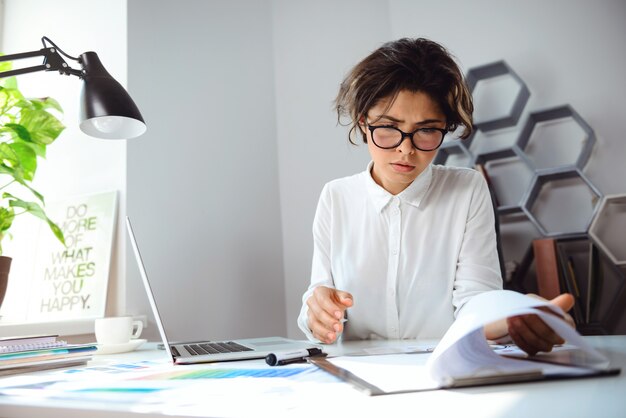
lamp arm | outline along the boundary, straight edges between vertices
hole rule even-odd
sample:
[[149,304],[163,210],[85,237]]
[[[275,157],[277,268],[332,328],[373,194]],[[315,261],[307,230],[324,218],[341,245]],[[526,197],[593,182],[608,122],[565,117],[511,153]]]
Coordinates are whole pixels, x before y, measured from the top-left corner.
[[39,56],[44,56],[44,61],[42,65],[27,67],[19,69],[0,72],[0,78],[10,77],[16,75],[41,71],[57,71],[61,74],[66,75],[74,75],[82,78],[83,72],[80,70],[74,69],[69,66],[68,65],[58,52],[56,48],[42,48],[41,50],[0,56],[0,62],[11,61]]
[[[0,79],[11,76],[42,71],[57,71],[61,74],[78,76],[83,82],[83,88],[81,94],[80,129],[86,134],[97,138],[110,139],[125,139],[132,138],[142,135],[146,130],[146,125],[139,110],[127,92],[105,69],[95,52],[91,51],[81,54],[78,58],[68,55],[44,35],[42,42],[44,46],[41,50],[0,56],[0,62],[13,61],[21,59],[44,56],[43,64],[24,68],[0,72]],[[80,63],[81,69],[75,69],[68,66],[63,57]]]

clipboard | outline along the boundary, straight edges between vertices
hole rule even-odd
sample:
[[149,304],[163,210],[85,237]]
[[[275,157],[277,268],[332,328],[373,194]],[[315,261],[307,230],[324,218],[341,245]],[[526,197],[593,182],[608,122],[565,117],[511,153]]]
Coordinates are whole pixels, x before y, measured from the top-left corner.
[[[535,360],[512,358],[516,360],[534,364],[524,371],[500,373],[495,372],[488,374],[469,376],[460,376],[441,383],[433,382],[429,384],[396,388],[391,390],[378,386],[372,382],[345,368],[340,367],[332,363],[332,358],[322,357],[308,357],[307,362],[350,384],[356,389],[369,396],[376,396],[430,391],[446,389],[454,389],[472,387],[559,380],[614,376],[621,373],[621,368],[614,368],[598,369],[541,360]],[[546,372],[546,370],[555,370],[555,367],[546,367],[546,365],[556,366],[561,372]],[[401,354],[401,356],[410,356],[414,358],[412,354]],[[569,368],[572,373],[567,373]]]

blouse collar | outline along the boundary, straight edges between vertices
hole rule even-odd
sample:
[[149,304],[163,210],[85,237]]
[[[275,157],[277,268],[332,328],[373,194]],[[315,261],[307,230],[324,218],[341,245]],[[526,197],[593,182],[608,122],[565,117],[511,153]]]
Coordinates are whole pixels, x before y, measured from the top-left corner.
[[418,207],[423,199],[431,183],[432,177],[432,166],[430,163],[427,167],[407,188],[397,195],[392,194],[376,183],[372,177],[371,171],[373,167],[374,162],[370,161],[365,172],[363,173],[366,183],[367,192],[369,197],[378,211],[381,212],[392,200],[395,197],[399,198],[403,202]]

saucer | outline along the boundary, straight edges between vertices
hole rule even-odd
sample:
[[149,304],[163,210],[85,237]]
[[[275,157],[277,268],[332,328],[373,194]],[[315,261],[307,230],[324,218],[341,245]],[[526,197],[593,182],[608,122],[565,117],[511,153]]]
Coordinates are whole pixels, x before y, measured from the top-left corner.
[[105,345],[99,344],[97,350],[95,354],[112,354],[123,353],[133,351],[143,344],[148,341],[145,339],[132,339],[128,343],[116,344],[111,344]]

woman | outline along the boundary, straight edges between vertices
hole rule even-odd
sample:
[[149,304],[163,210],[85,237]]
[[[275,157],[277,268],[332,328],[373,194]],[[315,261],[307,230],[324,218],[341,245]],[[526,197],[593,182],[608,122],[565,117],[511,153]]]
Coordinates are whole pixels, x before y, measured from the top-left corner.
[[[298,324],[310,340],[333,343],[341,333],[345,339],[390,339],[441,338],[465,303],[475,294],[502,288],[497,252],[493,209],[486,183],[479,173],[470,169],[436,166],[431,163],[446,134],[462,127],[460,138],[466,138],[471,134],[473,103],[461,72],[452,57],[441,45],[426,39],[402,39],[383,45],[354,67],[342,84],[335,103],[339,118],[346,116],[350,119],[350,142],[358,132],[366,144],[372,160],[364,172],[327,183],[322,191],[313,225],[314,245],[311,284],[304,296]],[[535,315],[512,317],[485,328],[487,339],[497,339],[509,336],[526,352],[547,351],[563,341]],[[572,295],[563,295],[552,302],[566,310],[572,307]]]

